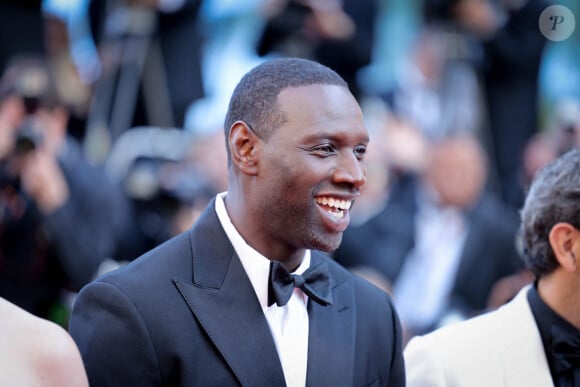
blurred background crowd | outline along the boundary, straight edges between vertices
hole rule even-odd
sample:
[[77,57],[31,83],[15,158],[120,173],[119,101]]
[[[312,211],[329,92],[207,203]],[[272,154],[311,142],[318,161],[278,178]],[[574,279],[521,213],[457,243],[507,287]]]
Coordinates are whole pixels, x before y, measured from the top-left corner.
[[[537,25],[541,12],[556,2],[535,0],[1,0],[0,9],[0,296],[39,316],[66,326],[75,293],[92,278],[127,262],[189,227],[214,194],[227,189],[223,121],[231,91],[243,74],[260,62],[279,55],[312,58],[342,74],[362,107],[372,139],[367,158],[368,182],[351,215],[351,225],[334,257],[339,262],[393,294],[407,338],[501,305],[533,279],[520,260],[518,213],[529,181],[537,169],[572,147],[580,147],[580,28],[562,42],[545,39]],[[580,19],[580,3],[573,0],[557,1]]]

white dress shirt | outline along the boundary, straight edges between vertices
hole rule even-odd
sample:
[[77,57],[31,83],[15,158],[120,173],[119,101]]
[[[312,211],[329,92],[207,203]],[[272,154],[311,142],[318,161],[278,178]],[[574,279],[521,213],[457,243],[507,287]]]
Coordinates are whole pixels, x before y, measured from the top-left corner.
[[[250,280],[269,325],[283,369],[287,387],[304,387],[306,382],[309,323],[307,309],[308,296],[299,289],[295,288],[292,296],[287,304],[281,307],[274,303],[272,306],[268,306],[268,280],[270,269],[270,260],[248,245],[232,223],[225,206],[226,191],[216,196],[215,209],[221,224],[228,238],[232,244]],[[301,274],[310,267],[310,250],[306,250],[302,263],[293,273]]]

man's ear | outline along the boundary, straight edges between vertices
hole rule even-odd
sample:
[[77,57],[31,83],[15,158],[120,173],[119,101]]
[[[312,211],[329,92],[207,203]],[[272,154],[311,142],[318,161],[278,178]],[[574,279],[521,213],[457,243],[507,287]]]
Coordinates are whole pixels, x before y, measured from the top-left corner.
[[261,143],[261,141],[258,137],[249,127],[244,121],[236,121],[232,126],[229,133],[228,142],[230,149],[232,162],[239,170],[248,175],[256,175],[258,170],[258,155]]
[[562,267],[567,271],[571,272],[575,271],[580,263],[577,259],[576,255],[580,252],[580,231],[568,223],[563,222],[555,224],[552,228],[549,235],[549,241],[556,257]]

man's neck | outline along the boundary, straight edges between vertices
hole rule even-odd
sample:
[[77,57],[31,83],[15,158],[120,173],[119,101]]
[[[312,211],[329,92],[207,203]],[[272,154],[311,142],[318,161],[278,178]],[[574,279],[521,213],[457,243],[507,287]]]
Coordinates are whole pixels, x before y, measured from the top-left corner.
[[278,261],[284,265],[289,272],[293,272],[301,264],[307,249],[300,249],[288,248],[282,245],[274,247],[271,243],[267,243],[255,236],[262,232],[250,222],[244,222],[252,216],[252,212],[251,207],[241,201],[239,195],[233,194],[228,190],[228,194],[224,199],[224,203],[229,217],[232,223],[238,232],[250,246],[269,259]]
[[539,279],[538,284],[538,293],[542,300],[555,312],[577,328],[580,329],[580,286],[577,278],[573,278],[571,274],[556,269],[553,273]]

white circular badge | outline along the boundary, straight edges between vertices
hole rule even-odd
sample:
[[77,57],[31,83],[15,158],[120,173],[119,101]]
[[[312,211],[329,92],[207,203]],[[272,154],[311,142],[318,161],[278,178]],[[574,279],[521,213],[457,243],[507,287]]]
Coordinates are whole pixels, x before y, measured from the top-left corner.
[[542,12],[539,18],[539,28],[542,34],[548,39],[552,41],[561,41],[566,39],[571,36],[575,28],[575,18],[571,10],[564,6],[560,5],[551,5]]

